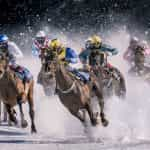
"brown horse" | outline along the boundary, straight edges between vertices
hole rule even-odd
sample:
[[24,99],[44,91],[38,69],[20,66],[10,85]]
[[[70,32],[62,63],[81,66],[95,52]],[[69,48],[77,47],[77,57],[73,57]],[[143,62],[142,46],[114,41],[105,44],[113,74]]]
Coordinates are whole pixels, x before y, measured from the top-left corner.
[[54,94],[54,90],[56,86],[55,75],[55,69],[51,63],[51,59],[54,57],[50,56],[53,54],[49,53],[45,53],[47,54],[43,56],[42,62],[42,66],[40,71],[38,75],[38,83],[42,85],[43,89],[44,89],[45,95],[50,96]]
[[31,120],[31,133],[36,132],[36,129],[34,121],[34,109],[33,96],[33,92],[34,82],[32,79],[29,84],[29,89],[30,90],[26,91],[27,95],[26,98],[23,93],[24,93],[24,84],[22,80],[16,76],[16,75],[13,71],[9,69],[8,65],[7,60],[5,57],[1,56],[0,59],[0,100],[5,104],[9,117],[9,118],[13,123],[17,124],[18,122],[14,114],[14,110],[13,107],[18,104],[19,106],[20,113],[21,117],[21,123],[22,127],[26,127],[27,126],[27,122],[24,118],[24,116],[22,104],[24,101],[24,103],[28,101],[29,105],[29,112]]
[[131,67],[129,71],[128,71],[130,75],[134,76],[138,76],[142,78],[142,79],[150,84],[150,67],[148,66],[147,65],[145,62],[144,48],[143,48],[139,46],[134,53],[134,57],[133,62],[134,65]]
[[83,123],[85,123],[86,120],[85,115],[81,115],[79,112],[81,111],[79,110],[85,110],[88,112],[90,119],[92,125],[94,126],[98,124],[99,122],[99,113],[94,113],[94,112],[91,105],[92,98],[97,97],[98,99],[100,110],[100,115],[103,126],[107,126],[108,124],[108,122],[106,118],[105,119],[104,107],[104,103],[103,98],[102,89],[98,83],[97,80],[96,76],[93,74],[91,74],[91,80],[89,83],[85,84],[83,83],[79,80],[75,79],[72,75],[67,69],[64,64],[61,64],[57,62],[56,64],[55,62],[56,70],[56,89],[61,102],[68,110],[71,114],[77,118]]

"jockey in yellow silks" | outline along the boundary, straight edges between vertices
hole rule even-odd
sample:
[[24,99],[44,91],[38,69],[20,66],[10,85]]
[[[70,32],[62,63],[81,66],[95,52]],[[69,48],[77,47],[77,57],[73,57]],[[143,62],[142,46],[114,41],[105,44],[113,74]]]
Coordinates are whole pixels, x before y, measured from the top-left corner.
[[58,39],[54,39],[52,40],[51,41],[49,46],[50,48],[50,50],[52,50],[56,52],[57,52],[58,58],[59,59],[61,63],[67,64],[72,63],[70,64],[74,64],[78,62],[78,56],[76,52],[76,51],[71,48],[63,46],[63,45]]
[[58,39],[54,39],[52,40],[51,41],[51,42],[49,46],[50,48],[50,50],[52,50],[56,52],[57,52],[58,58],[60,62],[61,63],[66,65],[68,67],[66,67],[68,71],[75,75],[75,76],[84,82],[87,82],[85,81],[89,80],[89,74],[87,75],[86,73],[82,72],[75,68],[70,65],[73,64],[77,64],[79,59],[78,56],[77,52],[71,48],[69,47],[65,47]]

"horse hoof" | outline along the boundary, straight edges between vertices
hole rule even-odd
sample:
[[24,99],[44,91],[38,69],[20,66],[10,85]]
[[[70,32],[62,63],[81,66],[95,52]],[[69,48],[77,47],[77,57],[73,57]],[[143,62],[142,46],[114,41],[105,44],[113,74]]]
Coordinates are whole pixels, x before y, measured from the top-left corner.
[[5,118],[4,117],[3,122],[7,122],[7,118]]
[[109,123],[110,122],[106,119],[102,119],[102,123],[104,127],[107,127]]
[[22,120],[21,126],[22,128],[26,128],[28,125],[27,121],[26,120]]
[[9,122],[13,122],[16,126],[18,123],[18,119],[17,121],[16,117],[11,117],[13,118],[10,118]]
[[12,122],[9,120],[8,122],[8,126],[13,126]]
[[35,127],[33,127],[32,126],[31,131],[32,134],[37,133],[37,131]]
[[98,119],[94,119],[93,121],[92,119],[92,124],[93,126],[97,126],[99,124],[99,120]]

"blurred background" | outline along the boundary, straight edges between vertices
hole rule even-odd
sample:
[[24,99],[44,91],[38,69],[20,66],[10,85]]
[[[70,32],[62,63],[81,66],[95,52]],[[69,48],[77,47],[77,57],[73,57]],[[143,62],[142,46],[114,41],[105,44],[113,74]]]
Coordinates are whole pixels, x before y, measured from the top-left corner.
[[[61,31],[69,34],[75,33],[79,33],[84,35],[88,32],[89,33],[95,33],[100,32],[102,35],[105,31],[105,35],[110,34],[112,28],[116,32],[120,29],[117,29],[121,27],[128,31],[132,35],[144,37],[149,41],[150,29],[150,0],[89,0],[0,0],[0,33],[6,33],[10,36],[12,40],[17,41],[17,43],[23,50],[28,52],[27,43],[31,41],[36,32],[46,26],[49,27],[50,25],[52,29],[54,27]],[[26,39],[23,43],[22,39]]]

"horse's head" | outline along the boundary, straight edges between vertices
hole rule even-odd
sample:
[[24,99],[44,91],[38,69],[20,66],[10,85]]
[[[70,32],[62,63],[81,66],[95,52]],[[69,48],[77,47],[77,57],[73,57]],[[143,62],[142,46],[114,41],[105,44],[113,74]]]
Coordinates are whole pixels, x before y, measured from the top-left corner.
[[106,66],[107,64],[107,58],[108,54],[106,52],[102,52],[96,49],[96,50],[91,51],[89,58],[89,62],[90,66]]
[[7,68],[7,60],[5,56],[1,54],[0,55],[0,80],[2,78]]
[[53,52],[53,51],[49,51],[45,53],[44,58],[44,64],[43,62],[44,72],[48,74],[49,74],[50,78],[53,78],[55,74],[56,68],[56,64],[55,66],[56,62],[56,53]]

